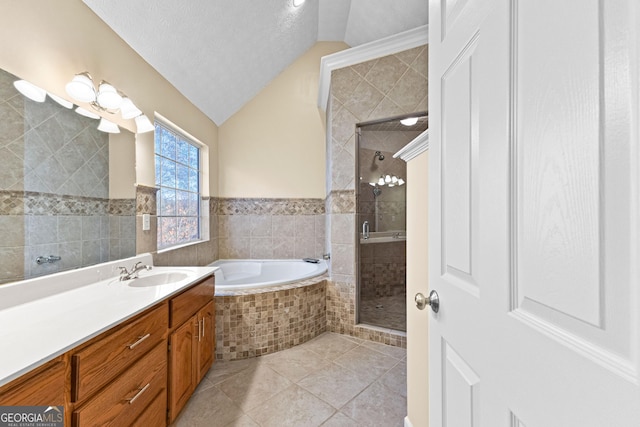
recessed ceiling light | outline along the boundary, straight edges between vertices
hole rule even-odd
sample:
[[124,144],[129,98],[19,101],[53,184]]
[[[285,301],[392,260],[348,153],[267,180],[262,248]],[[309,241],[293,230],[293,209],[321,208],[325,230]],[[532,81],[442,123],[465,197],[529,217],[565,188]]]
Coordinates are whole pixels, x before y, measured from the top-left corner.
[[303,4],[305,0],[293,0],[293,6],[296,7],[297,7]]

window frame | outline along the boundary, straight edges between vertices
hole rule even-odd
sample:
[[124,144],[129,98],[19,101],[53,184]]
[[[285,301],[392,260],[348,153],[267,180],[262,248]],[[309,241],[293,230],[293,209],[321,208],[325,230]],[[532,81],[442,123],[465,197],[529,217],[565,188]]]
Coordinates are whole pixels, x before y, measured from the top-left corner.
[[[203,165],[204,145],[188,134],[166,120],[156,117],[154,121],[154,164],[155,184],[158,189],[156,202],[157,206],[157,239],[156,250],[160,252],[209,241],[204,232],[203,195]],[[197,150],[197,170],[192,165],[189,157],[187,162],[179,161],[178,148],[180,141],[184,142]],[[191,219],[195,218],[197,222],[197,234],[186,239],[179,239],[179,225],[182,218]],[[186,167],[190,179],[191,172],[195,170],[197,177],[197,191],[192,191],[188,181],[186,189],[180,186],[177,172],[180,167]],[[195,203],[195,215],[178,215],[179,204],[178,197],[179,193],[193,196],[195,193],[195,200],[188,200],[186,204]],[[164,154],[158,139],[165,133],[172,134],[176,147],[175,155],[173,159]],[[167,239],[163,237],[163,218],[176,218],[176,241],[165,244]],[[162,178],[162,164],[157,163],[163,159],[173,164],[175,172],[173,185],[166,185]],[[162,192],[163,188],[174,192],[174,198],[172,202],[174,206],[174,215],[168,215],[164,213]],[[189,147],[189,156],[192,151]],[[189,209],[194,209],[190,205]],[[160,176],[157,175],[160,170]]]

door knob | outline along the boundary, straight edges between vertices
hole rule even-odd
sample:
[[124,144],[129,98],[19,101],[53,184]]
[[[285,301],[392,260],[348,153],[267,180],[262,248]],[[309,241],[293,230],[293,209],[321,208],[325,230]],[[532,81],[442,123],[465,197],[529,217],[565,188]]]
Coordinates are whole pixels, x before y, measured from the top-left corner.
[[415,296],[415,302],[418,309],[423,310],[428,304],[431,308],[434,313],[438,313],[439,309],[439,297],[436,291],[432,290],[429,294],[429,297],[425,297],[422,293],[417,293]]

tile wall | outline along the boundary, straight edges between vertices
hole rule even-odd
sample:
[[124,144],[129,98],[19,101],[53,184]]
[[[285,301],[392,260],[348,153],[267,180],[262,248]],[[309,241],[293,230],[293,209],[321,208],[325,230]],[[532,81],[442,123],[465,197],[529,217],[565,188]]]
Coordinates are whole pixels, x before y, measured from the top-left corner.
[[283,350],[305,342],[326,331],[326,305],[325,284],[327,280],[323,277],[311,279],[291,285],[284,285],[275,290],[261,292],[249,291],[223,294],[215,297],[216,311],[216,360],[236,360],[259,356]]
[[312,257],[321,259],[324,252],[325,228],[325,210],[324,201],[320,199],[235,199],[223,198],[218,200],[218,219],[219,259],[233,258],[238,259],[250,258],[255,259],[279,259]]
[[[330,208],[327,212],[327,244],[331,249],[332,265],[331,280],[327,282],[327,329],[331,331],[396,345],[406,346],[406,336],[387,330],[364,328],[356,326],[356,270],[357,260],[355,224],[356,218],[356,150],[355,127],[359,123],[427,110],[428,73],[427,45],[337,70],[332,72],[328,117],[327,141],[328,201]],[[340,202],[347,199],[352,201],[345,204]]]
[[[73,111],[62,107],[48,97],[41,103],[27,99],[16,90],[13,84],[18,78],[0,69],[0,233],[3,237],[0,242],[0,258],[4,262],[0,272],[0,284],[135,255],[135,231],[133,217],[133,200],[109,200],[109,135],[96,130],[96,121],[80,116]],[[35,262],[37,256],[60,255],[61,261],[39,265]]]
[[[208,235],[208,239],[200,243],[166,251],[156,252],[157,248],[157,201],[156,196],[157,188],[139,185],[136,188],[136,237],[137,253],[150,252],[154,254],[154,264],[160,266],[181,266],[196,265],[200,266],[207,265],[219,258],[218,251],[218,237],[217,233],[218,227],[218,199],[206,197],[201,200],[201,209],[205,229],[203,234]],[[142,214],[150,214],[150,230],[142,231]]]

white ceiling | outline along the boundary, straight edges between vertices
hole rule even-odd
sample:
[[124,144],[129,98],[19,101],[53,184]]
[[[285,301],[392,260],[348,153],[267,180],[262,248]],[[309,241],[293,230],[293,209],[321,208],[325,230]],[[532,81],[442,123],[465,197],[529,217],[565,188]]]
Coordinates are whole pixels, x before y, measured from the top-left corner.
[[177,1],[173,0],[82,0],[152,66],[219,126],[230,117],[280,73],[318,41],[343,41],[352,47],[427,24],[428,18],[428,0],[308,0],[300,7],[293,7],[292,0],[202,0]]

